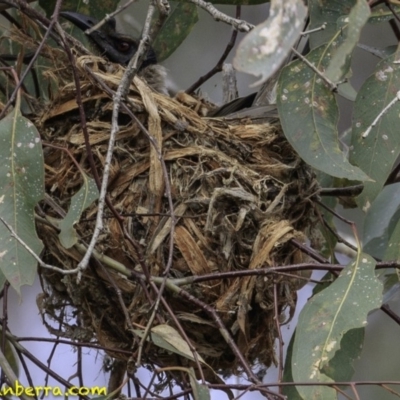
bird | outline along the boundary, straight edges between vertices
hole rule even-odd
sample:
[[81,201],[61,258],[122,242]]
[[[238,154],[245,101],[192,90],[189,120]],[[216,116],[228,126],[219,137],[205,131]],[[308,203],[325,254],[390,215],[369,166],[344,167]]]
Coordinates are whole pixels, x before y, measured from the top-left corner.
[[[139,44],[139,40],[128,35],[117,32],[115,18],[109,18],[100,28],[87,35],[92,43],[102,56],[112,62],[117,63],[123,66],[127,66],[130,60],[137,51]],[[157,63],[157,58],[153,48],[150,47],[138,71],[138,75],[144,79],[151,88],[162,94],[169,95],[167,73],[165,67]],[[59,14],[84,32],[99,23],[95,18],[76,12],[68,11],[64,11]]]
[[[90,40],[98,50],[100,54],[110,61],[124,66],[128,65],[129,61],[138,50],[139,40],[128,35],[120,33],[116,30],[116,22],[115,18],[109,18],[101,27],[88,34]],[[228,103],[216,108],[208,113],[207,117],[218,118],[224,117],[239,118],[250,116],[257,118],[261,115],[265,118],[277,117],[276,106],[267,105],[259,107],[257,102],[260,92],[238,98]],[[139,76],[143,78],[151,88],[158,92],[169,96],[173,92],[172,86],[167,76],[166,68],[157,63],[157,57],[151,45],[138,72]],[[89,29],[95,26],[98,22],[95,18],[77,12],[69,11],[64,11],[59,14],[72,23],[84,32]]]

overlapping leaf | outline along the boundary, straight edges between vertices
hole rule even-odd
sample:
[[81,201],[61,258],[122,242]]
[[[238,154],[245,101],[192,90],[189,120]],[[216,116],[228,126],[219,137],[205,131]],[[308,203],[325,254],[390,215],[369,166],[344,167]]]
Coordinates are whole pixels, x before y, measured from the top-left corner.
[[313,49],[321,45],[330,41],[337,33],[337,22],[340,17],[349,14],[349,12],[355,5],[357,0],[342,0],[338,1],[324,0],[309,0],[308,2],[310,19],[310,23],[308,27],[308,30],[319,28],[324,25],[326,28],[310,35],[310,47]]
[[233,63],[237,70],[249,73],[260,77],[259,83],[263,82],[273,75],[275,71],[279,68],[291,50],[292,47],[298,39],[303,29],[303,23],[307,13],[307,9],[302,0],[287,0],[283,2],[279,0],[272,0],[269,18],[263,23],[259,25],[246,35],[238,47]]
[[336,50],[325,73],[326,76],[332,81],[337,82],[344,77],[349,68],[350,61],[353,50],[358,42],[362,29],[366,23],[370,14],[370,9],[365,0],[358,0],[348,16],[339,18],[338,23],[338,30],[342,29],[342,36],[341,43]]
[[[339,144],[337,125],[339,114],[335,96],[322,77],[301,60],[296,60],[282,70],[278,84],[277,106],[285,136],[304,161],[315,168],[328,174],[337,177],[363,181],[368,179],[367,175],[358,168],[350,164],[340,149]],[[318,70],[323,71],[329,63],[331,58],[340,42],[340,31],[329,44],[321,46],[308,54],[307,58]]]
[[[40,137],[35,127],[29,120],[22,116],[19,110],[19,103],[0,123],[0,172],[0,215],[13,229],[20,238],[38,255],[43,247],[36,234],[34,216],[34,207],[44,196],[44,163]],[[15,239],[11,235],[9,231],[4,224],[0,222],[0,240],[1,246],[0,269],[15,290],[19,293],[22,285],[27,284],[32,284],[35,276],[37,263],[33,256]]]
[[[400,152],[400,136],[398,132],[400,108],[400,102],[396,103],[385,113],[379,119],[373,127],[371,126],[377,117],[395,97],[400,87],[400,65],[398,61],[400,50],[378,63],[373,74],[364,83],[359,92],[356,100],[352,125],[352,145],[350,153],[350,161],[361,168],[374,181],[365,182],[364,190],[357,199],[357,203],[364,211],[368,211],[370,206],[382,189]],[[366,132],[370,132],[365,138]]]
[[363,233],[364,251],[378,258],[382,259],[384,256],[384,252],[387,247],[391,233],[389,228],[399,220],[396,216],[400,209],[400,183],[396,183],[396,184],[385,186],[371,205],[365,217]]
[[398,15],[400,12],[400,6],[393,3],[391,5],[391,9],[385,4],[379,4],[373,7],[373,9],[370,17],[369,20],[370,23],[379,23],[387,21],[393,19],[393,15],[396,14]]
[[59,236],[60,241],[63,246],[68,249],[78,242],[78,238],[73,225],[78,222],[84,210],[94,202],[98,197],[99,193],[96,185],[93,179],[82,173],[84,184],[76,194],[72,198],[70,207],[66,216],[59,224],[60,231]]
[[[341,342],[345,333],[357,328],[362,328],[366,325],[367,315],[372,310],[380,307],[382,300],[382,283],[375,277],[375,262],[370,256],[360,253],[355,261],[347,266],[336,280],[327,288],[313,297],[306,305],[300,315],[293,348],[292,371],[294,381],[303,382],[333,382],[331,375],[336,378],[337,361],[332,361],[335,357],[339,357],[339,365],[350,364],[355,355],[351,345],[347,351]],[[304,399],[311,400],[323,399],[325,400],[336,399],[335,389],[324,386],[298,386],[297,390]],[[358,337],[360,331],[355,334],[357,343],[361,342]],[[335,356],[340,348],[342,353]]]
[[196,6],[191,3],[181,2],[177,2],[164,25],[161,29],[153,45],[155,51],[159,62],[164,60],[170,56],[181,44],[184,40],[187,37],[198,20],[198,14]]

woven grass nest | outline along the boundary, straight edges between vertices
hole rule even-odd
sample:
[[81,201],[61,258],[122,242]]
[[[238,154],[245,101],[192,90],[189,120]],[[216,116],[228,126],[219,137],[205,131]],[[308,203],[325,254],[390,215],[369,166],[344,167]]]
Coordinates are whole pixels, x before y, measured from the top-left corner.
[[[314,220],[310,199],[315,195],[316,185],[310,170],[299,158],[285,139],[277,119],[267,123],[256,123],[248,119],[230,121],[204,117],[209,106],[190,96],[181,93],[174,99],[152,92],[141,79],[135,78],[129,93],[132,109],[154,138],[165,161],[176,218],[172,267],[168,277],[175,278],[286,265],[304,261],[304,256],[289,241],[294,238],[302,242],[312,235]],[[106,207],[103,231],[95,251],[130,270],[141,273],[143,262],[152,276],[162,277],[168,260],[171,220],[164,175],[157,154],[138,124],[130,121],[122,111],[108,189],[110,202],[123,217],[123,226],[139,246],[139,250],[127,239],[114,215]],[[143,285],[119,273],[105,262],[107,268],[103,269],[91,262],[78,284],[75,275],[62,276],[57,272],[41,269],[41,276],[45,293],[41,299],[41,312],[62,323],[60,330],[49,329],[62,336],[85,341],[96,340],[105,348],[127,350],[126,355],[108,350],[111,356],[127,360],[137,349],[138,338],[128,329],[115,286],[120,292],[132,325],[136,328],[147,326],[152,310],[147,296],[156,297],[147,284]],[[216,311],[249,364],[268,366],[274,362],[274,342],[277,335],[274,307],[274,284],[277,284],[278,312],[294,309],[297,289],[304,282],[286,274],[209,280],[182,288]],[[69,210],[72,196],[84,185],[83,171],[92,177],[75,100],[75,89],[70,69],[64,63],[47,72],[58,81],[59,89],[36,121],[44,140],[54,147],[45,146],[46,189],[52,200],[42,207],[49,217],[60,219],[56,209]],[[101,175],[109,139],[112,101],[87,70],[88,69],[115,91],[122,75],[122,68],[115,66],[109,72],[100,58],[80,57],[78,64],[91,147],[97,169]],[[162,296],[175,314],[198,353],[214,370],[228,375],[240,371],[240,364],[210,315],[202,308],[165,288]],[[39,234],[45,245],[45,261],[66,269],[74,269],[83,256],[76,246],[67,249],[62,246],[54,228],[39,223]],[[143,363],[153,366],[187,365],[187,360],[148,342],[143,349]],[[74,226],[79,238],[87,243],[92,235],[98,204],[94,201]],[[165,308],[161,304],[154,323],[174,324]],[[75,318],[68,324],[68,316]]]

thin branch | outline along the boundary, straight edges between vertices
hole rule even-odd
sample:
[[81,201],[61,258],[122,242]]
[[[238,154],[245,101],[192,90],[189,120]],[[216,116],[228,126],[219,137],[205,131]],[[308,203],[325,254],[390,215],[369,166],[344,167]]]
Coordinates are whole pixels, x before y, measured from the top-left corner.
[[373,128],[377,125],[379,121],[383,116],[386,113],[399,101],[400,101],[400,91],[398,91],[395,96],[384,108],[377,116],[375,119],[362,134],[361,136],[363,139],[367,137]]
[[[35,365],[39,368],[47,373],[54,379],[61,384],[68,388],[74,387],[75,385],[71,383],[66,380],[49,368],[38,359],[35,356],[22,346],[12,334],[8,332],[6,332],[7,337],[12,344],[16,349],[18,351],[26,357]],[[81,398],[85,400],[90,400],[88,396],[84,395],[81,395]],[[14,381],[18,380],[18,377]]]
[[89,35],[95,31],[99,29],[107,22],[123,11],[129,6],[133,3],[137,1],[138,0],[129,0],[123,5],[119,6],[116,10],[109,14],[105,14],[107,15],[100,21],[92,27],[84,32],[87,35]]
[[314,65],[304,56],[294,48],[290,50],[302,61],[319,76],[323,80],[327,83],[333,93],[337,91],[337,84],[331,81]]
[[[189,87],[185,92],[189,94],[193,93],[200,86],[214,75],[219,72],[223,70],[223,65],[225,61],[235,44],[237,37],[237,30],[233,30],[229,41],[222,55],[215,66],[207,73],[199,78],[196,82]],[[236,6],[236,18],[240,18],[241,12],[241,6]]]
[[210,3],[206,2],[202,0],[187,0],[208,12],[216,21],[220,21],[230,25],[235,29],[241,32],[248,32],[254,28],[255,26],[243,20],[233,18],[223,13],[218,10]]
[[35,62],[44,46],[47,39],[48,38],[53,27],[58,21],[58,16],[62,1],[58,0],[56,3],[53,14],[51,18],[49,26],[40,42],[38,47],[35,52],[16,86],[10,96],[6,104],[0,114],[0,120],[4,116],[6,112],[9,107],[14,101],[16,97],[18,91],[25,79],[28,74],[31,70]]
[[356,196],[360,194],[364,188],[364,185],[361,184],[359,185],[350,186],[338,188],[321,188],[318,193],[321,196],[334,196],[338,197],[343,196],[352,196],[350,197]]
[[400,316],[392,311],[389,306],[388,304],[384,304],[381,306],[381,310],[386,314],[394,321],[399,325],[400,325]]
[[[281,330],[280,321],[280,315],[278,307],[278,286],[275,282],[273,286],[274,304],[274,318],[277,332],[278,336],[279,349],[278,354],[278,363],[277,367],[278,371],[278,382],[282,382],[283,378],[284,363],[283,356],[283,348],[284,344]],[[281,395],[281,388],[279,388],[279,392]]]
[[79,271],[78,267],[72,270],[65,270],[58,267],[54,266],[44,263],[41,259],[19,236],[15,231],[11,225],[7,223],[4,218],[0,217],[0,222],[2,222],[9,231],[10,232],[12,237],[16,239],[25,249],[27,251],[32,255],[39,264],[41,267],[55,271],[65,275],[78,273]]

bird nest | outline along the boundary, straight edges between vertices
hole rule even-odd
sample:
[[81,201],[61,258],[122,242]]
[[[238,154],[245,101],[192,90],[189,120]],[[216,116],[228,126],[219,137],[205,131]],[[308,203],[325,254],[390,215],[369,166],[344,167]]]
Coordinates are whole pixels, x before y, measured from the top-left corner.
[[[278,119],[256,124],[252,119],[228,120],[204,117],[209,105],[183,93],[171,99],[154,92],[136,77],[128,94],[129,107],[139,119],[135,122],[121,109],[108,187],[108,202],[103,221],[104,225],[91,261],[78,283],[75,275],[65,275],[46,269],[40,271],[45,293],[39,298],[42,316],[50,316],[61,324],[56,329],[44,318],[49,330],[59,335],[83,341],[96,341],[114,357],[127,360],[137,352],[142,333],[154,313],[153,326],[170,326],[183,338],[182,330],[201,359],[215,371],[230,374],[240,372],[241,366],[235,346],[249,364],[268,366],[274,362],[274,342],[278,334],[277,324],[288,320],[295,306],[296,292],[303,282],[297,275],[260,273],[252,275],[250,270],[283,266],[304,261],[304,256],[293,244],[293,239],[304,243],[312,234],[314,219],[311,201],[317,190],[313,175],[284,138]],[[115,91],[122,75],[122,68],[116,66],[109,72],[98,58],[80,57],[77,65],[87,119],[88,140],[86,144],[75,99],[76,91],[69,67],[60,65],[47,73],[57,80],[59,89],[38,119],[37,125],[45,142],[46,191],[49,195],[41,208],[51,224],[38,224],[39,234],[45,245],[44,261],[67,270],[76,268],[93,233],[98,207],[96,200],[87,206],[71,231],[72,243],[67,247],[54,227],[69,210],[75,196],[93,175],[90,157],[101,179],[110,135],[112,102],[110,94],[104,91],[104,84]],[[154,342],[152,335],[144,344],[142,361],[151,366],[187,365],[188,360],[178,352],[169,351]],[[171,201],[176,221],[171,245]],[[160,306],[154,307],[158,291],[164,284]]]

